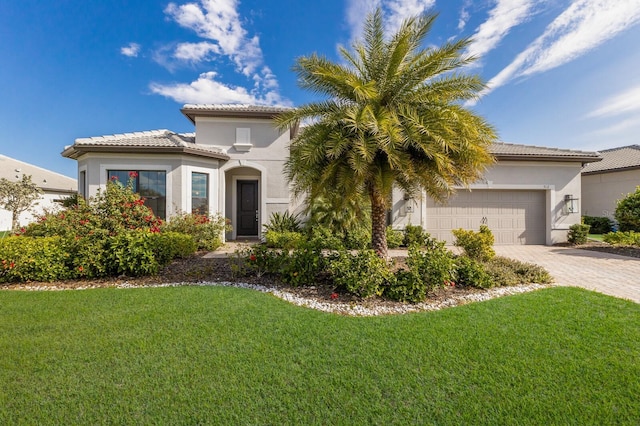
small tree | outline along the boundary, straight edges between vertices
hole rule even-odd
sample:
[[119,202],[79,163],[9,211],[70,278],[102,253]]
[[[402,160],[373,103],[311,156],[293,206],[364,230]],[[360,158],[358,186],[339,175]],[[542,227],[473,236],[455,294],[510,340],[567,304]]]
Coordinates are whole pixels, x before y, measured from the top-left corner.
[[627,195],[624,199],[618,200],[614,218],[618,221],[620,231],[633,231],[640,232],[640,186],[638,186],[635,192]]
[[12,213],[12,231],[16,231],[19,225],[18,220],[21,213],[28,211],[37,204],[35,201],[42,195],[42,191],[31,179],[31,175],[23,175],[21,181],[13,182],[5,178],[0,178],[0,206]]

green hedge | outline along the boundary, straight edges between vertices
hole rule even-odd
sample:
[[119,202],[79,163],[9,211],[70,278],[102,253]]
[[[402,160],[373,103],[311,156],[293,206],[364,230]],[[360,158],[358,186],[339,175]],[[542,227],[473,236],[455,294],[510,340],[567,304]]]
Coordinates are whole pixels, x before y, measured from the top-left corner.
[[156,233],[145,231],[131,231],[112,236],[105,236],[98,233],[83,238],[39,237],[13,236],[0,240],[0,282],[53,281],[82,278],[97,278],[118,275],[138,276],[155,274],[175,257],[184,257],[194,253],[196,249],[196,243],[191,236],[174,232]]
[[74,274],[67,266],[69,255],[65,251],[60,237],[31,238],[14,236],[0,240],[0,282],[53,281],[72,277]]

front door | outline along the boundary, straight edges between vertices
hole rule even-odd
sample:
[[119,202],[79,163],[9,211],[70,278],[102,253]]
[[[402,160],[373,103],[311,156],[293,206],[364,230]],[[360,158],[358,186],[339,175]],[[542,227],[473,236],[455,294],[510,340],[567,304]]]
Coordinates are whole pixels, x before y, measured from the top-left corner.
[[259,211],[258,202],[258,181],[254,180],[238,180],[237,183],[237,232],[237,236],[258,236]]

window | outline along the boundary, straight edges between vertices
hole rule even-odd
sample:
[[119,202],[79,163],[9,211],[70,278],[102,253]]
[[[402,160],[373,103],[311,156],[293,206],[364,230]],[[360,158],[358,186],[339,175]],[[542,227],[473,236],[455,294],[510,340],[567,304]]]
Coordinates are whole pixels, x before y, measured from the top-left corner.
[[144,204],[150,208],[156,216],[162,219],[166,218],[166,171],[108,170],[107,173],[109,179],[113,181],[117,181],[124,185],[128,183],[129,179],[133,179],[133,190],[137,193],[144,199]]
[[192,189],[192,213],[196,214],[207,215],[209,214],[209,200],[208,196],[209,190],[209,174],[193,172],[192,175],[191,185]]

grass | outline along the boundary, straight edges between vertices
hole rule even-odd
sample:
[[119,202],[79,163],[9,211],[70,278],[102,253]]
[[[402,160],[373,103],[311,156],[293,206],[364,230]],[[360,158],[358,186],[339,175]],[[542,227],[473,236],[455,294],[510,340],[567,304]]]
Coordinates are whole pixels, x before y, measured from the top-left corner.
[[11,231],[0,231],[0,238],[3,238],[10,235],[11,233]]
[[603,234],[588,234],[588,239],[603,242]]
[[640,415],[640,305],[580,289],[554,288],[435,312],[371,318],[344,317],[293,306],[270,295],[237,288],[185,287],[118,290],[112,289],[54,292],[0,291],[0,424],[635,424]]

